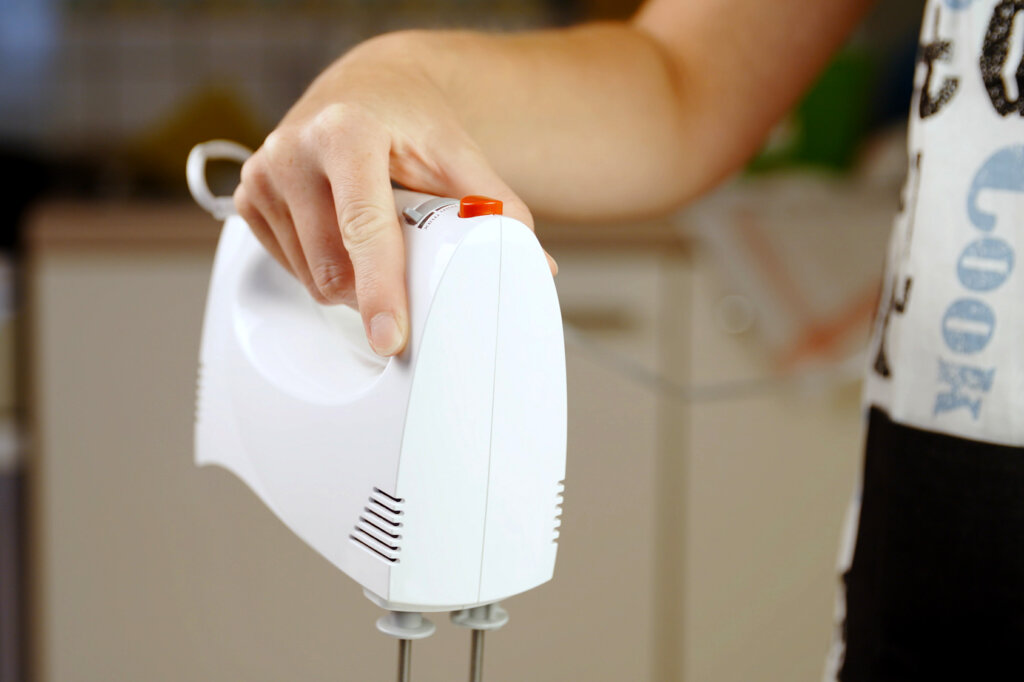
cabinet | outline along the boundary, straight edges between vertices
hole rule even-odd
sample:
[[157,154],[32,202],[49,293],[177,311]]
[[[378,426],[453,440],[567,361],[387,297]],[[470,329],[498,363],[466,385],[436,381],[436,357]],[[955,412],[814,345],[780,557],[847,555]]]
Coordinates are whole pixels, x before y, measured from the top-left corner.
[[[746,344],[714,326],[715,290],[698,255],[694,259],[663,224],[625,227],[542,228],[541,237],[562,268],[557,283],[566,320],[573,326],[567,350],[569,381],[569,459],[558,567],[553,582],[507,602],[511,624],[487,639],[486,673],[489,680],[590,680],[785,681],[818,679],[829,635],[836,537],[855,469],[858,432],[855,390],[827,400],[784,392],[696,405],[652,390],[643,372],[658,372],[677,383],[716,381],[722,374],[763,371]],[[217,226],[192,206],[104,206],[60,204],[42,207],[31,220],[29,273],[33,450],[31,458],[33,661],[39,682],[134,680],[374,680],[392,678],[396,645],[372,627],[378,612],[351,581],[299,541],[233,476],[219,469],[197,469],[191,461],[194,378],[202,313]],[[414,647],[414,677],[419,682],[460,679],[468,668],[469,636],[441,617],[437,634]]]

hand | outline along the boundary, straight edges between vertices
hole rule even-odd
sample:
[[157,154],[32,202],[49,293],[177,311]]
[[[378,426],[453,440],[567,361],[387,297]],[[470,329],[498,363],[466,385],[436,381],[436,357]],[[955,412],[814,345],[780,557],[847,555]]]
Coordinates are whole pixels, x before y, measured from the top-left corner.
[[532,216],[524,203],[496,173],[470,137],[434,79],[419,66],[407,34],[392,34],[362,44],[323,72],[242,168],[241,182],[234,195],[235,206],[265,248],[304,285],[319,304],[348,304],[359,309],[370,344],[380,356],[400,354],[407,342],[409,331],[403,234],[394,209],[391,179],[412,190],[444,196],[483,194],[503,200],[505,213],[533,228]]

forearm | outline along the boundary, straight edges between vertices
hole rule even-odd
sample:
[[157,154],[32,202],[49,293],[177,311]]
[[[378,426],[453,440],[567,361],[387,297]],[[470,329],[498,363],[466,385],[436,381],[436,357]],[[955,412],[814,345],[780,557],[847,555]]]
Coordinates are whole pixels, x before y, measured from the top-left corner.
[[627,24],[598,24],[566,30],[503,36],[472,34],[419,34],[416,39],[438,47],[423,66],[438,69],[442,85],[466,128],[498,172],[538,215],[563,218],[618,217],[665,210],[678,201],[682,185],[694,185],[696,178],[680,178],[688,120],[669,66],[653,40]]
[[571,29],[503,35],[462,32],[407,32],[384,37],[367,47],[419,69],[435,82],[467,131],[499,173],[536,214],[564,218],[622,218],[668,211],[710,187],[744,163],[758,148],[770,128],[789,109],[846,34],[866,3],[847,0],[822,9],[800,9],[801,30],[785,26],[756,33],[757,42],[746,40],[744,25],[758,22],[758,5],[744,2],[714,4],[701,16],[686,16],[683,28],[665,26],[681,13],[676,6],[667,21],[659,16],[656,2],[633,22],[588,25]]
[[504,35],[463,32],[407,32],[380,37],[343,59],[401,61],[434,81],[466,131],[501,176],[539,216],[563,218],[618,217],[667,209],[680,198],[680,184],[695,184],[697,180],[679,178],[686,127],[685,109],[678,101],[677,87],[668,65],[652,39],[627,24],[604,24],[561,30]]

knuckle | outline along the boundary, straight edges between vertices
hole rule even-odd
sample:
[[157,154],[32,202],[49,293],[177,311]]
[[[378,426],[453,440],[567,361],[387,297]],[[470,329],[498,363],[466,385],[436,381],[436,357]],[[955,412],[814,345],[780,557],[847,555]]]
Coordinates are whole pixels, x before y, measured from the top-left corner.
[[319,150],[329,149],[338,140],[338,136],[350,129],[353,118],[351,106],[340,103],[334,103],[324,107],[310,122],[307,132],[307,140]]
[[337,102],[324,106],[310,122],[306,131],[306,141],[321,151],[334,149],[340,146],[349,147],[356,142],[365,144],[368,139],[376,139],[379,128],[379,122],[360,106],[350,103]]
[[333,103],[326,106],[318,112],[311,122],[311,128],[318,134],[328,134],[335,133],[346,124],[349,114],[349,107],[341,103]]
[[263,156],[257,153],[243,163],[240,173],[240,178],[241,182],[239,189],[247,188],[246,193],[251,199],[253,193],[265,193],[269,190],[270,184],[269,174]]
[[263,144],[260,151],[269,163],[271,165],[279,167],[291,165],[295,154],[295,147],[292,134],[284,129],[278,128],[273,131],[268,135]]
[[319,291],[326,299],[335,301],[344,299],[352,288],[352,282],[347,269],[340,267],[335,263],[330,262],[317,265],[311,271],[314,283]]
[[356,201],[349,201],[339,211],[339,219],[343,241],[347,249],[359,248],[373,242],[384,228],[385,224],[376,207],[366,202]]
[[283,133],[280,128],[276,128],[267,135],[259,151],[268,156],[272,156],[280,151],[280,149],[285,142]]

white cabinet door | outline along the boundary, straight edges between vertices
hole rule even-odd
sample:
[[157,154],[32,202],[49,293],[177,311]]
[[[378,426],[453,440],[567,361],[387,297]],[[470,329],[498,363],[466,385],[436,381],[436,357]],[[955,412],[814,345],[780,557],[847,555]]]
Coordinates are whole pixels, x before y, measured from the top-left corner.
[[[694,682],[816,682],[821,679],[832,630],[834,599],[838,583],[835,568],[840,528],[860,462],[859,386],[851,384],[800,388],[792,384],[753,392],[740,391],[730,399],[695,403],[690,406],[685,503],[685,588],[679,608],[683,614],[683,680]],[[692,381],[703,384],[764,378],[771,372],[760,345],[748,334],[730,334],[722,328],[720,302],[733,292],[721,288],[706,262],[697,257],[694,265],[690,360]]]
[[[209,249],[138,244],[115,248],[37,247],[30,272],[33,357],[35,592],[35,663],[41,682],[177,681],[380,680],[394,675],[395,643],[373,629],[378,612],[353,583],[293,536],[236,478],[219,469],[198,469],[191,463],[194,378],[204,298],[213,254]],[[506,629],[487,637],[487,680],[586,680],[614,682],[652,679],[656,600],[655,467],[658,444],[656,397],[569,346],[569,460],[560,554],[554,582],[506,603],[512,618]],[[658,257],[587,256],[560,252],[562,271],[558,283],[565,311],[611,346],[650,361],[657,361]],[[467,673],[469,637],[438,616],[438,634],[414,647],[414,678],[419,682],[461,679]]]

